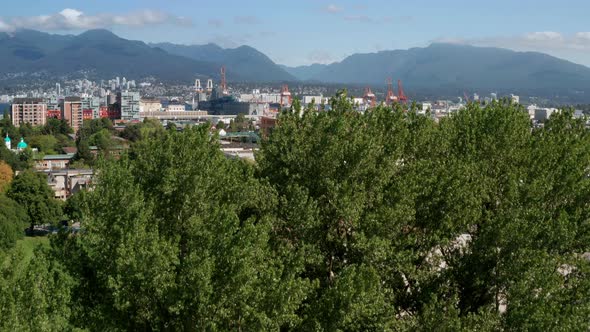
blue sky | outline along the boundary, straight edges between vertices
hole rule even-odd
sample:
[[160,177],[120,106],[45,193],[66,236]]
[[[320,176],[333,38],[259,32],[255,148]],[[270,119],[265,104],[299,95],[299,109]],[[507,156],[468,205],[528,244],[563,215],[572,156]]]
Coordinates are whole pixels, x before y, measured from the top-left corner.
[[335,0],[331,1],[315,0],[284,1],[276,0],[225,1],[175,0],[54,0],[50,1],[18,0],[0,7],[0,31],[12,31],[19,28],[29,28],[56,33],[78,33],[89,28],[107,28],[125,38],[154,42],[166,41],[185,44],[199,44],[214,42],[226,47],[234,47],[245,44],[255,47],[279,63],[290,65],[334,62],[354,53],[427,46],[434,41],[439,41],[501,47],[525,51],[540,51],[590,66],[590,26],[588,18],[590,0],[549,1],[545,0],[496,0],[492,1],[466,0],[373,0],[369,1]]

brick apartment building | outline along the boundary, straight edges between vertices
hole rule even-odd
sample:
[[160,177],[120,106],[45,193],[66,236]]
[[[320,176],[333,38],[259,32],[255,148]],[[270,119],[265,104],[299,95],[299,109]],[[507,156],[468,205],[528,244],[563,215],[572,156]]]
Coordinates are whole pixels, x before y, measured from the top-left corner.
[[83,123],[84,118],[84,114],[82,106],[82,102],[80,97],[66,97],[63,104],[62,111],[62,118],[66,120],[69,125],[73,128],[74,132],[76,132],[79,130]]
[[47,112],[47,105],[42,99],[38,98],[15,98],[12,104],[12,122],[14,126],[20,126],[21,124],[28,123],[34,126],[41,126],[46,124]]

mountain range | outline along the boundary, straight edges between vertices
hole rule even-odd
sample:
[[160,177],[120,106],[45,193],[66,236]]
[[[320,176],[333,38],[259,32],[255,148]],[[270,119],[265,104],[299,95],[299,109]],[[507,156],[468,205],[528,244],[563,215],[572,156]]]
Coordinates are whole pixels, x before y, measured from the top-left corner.
[[544,54],[532,52],[517,52],[505,49],[436,43],[426,47],[361,54],[354,54],[341,61],[327,65],[320,64],[298,67],[279,66],[264,54],[249,46],[226,49],[214,44],[198,45],[182,45],[167,43],[150,44],[121,38],[107,30],[90,30],[78,35],[59,35],[30,30],[21,30],[14,33],[0,33],[0,86],[17,79],[45,78],[55,80],[61,77],[103,79],[121,76],[137,79],[152,77],[169,82],[191,83],[195,78],[210,78],[219,79],[221,66],[225,65],[228,82],[274,82],[311,81],[348,84],[384,86],[387,78],[401,79],[408,88],[431,90],[443,89],[468,90],[487,89],[523,91],[568,91],[590,94],[590,68]]
[[[212,44],[200,46],[187,46],[168,44],[149,45],[143,42],[124,39],[107,30],[98,29],[85,32],[79,35],[55,35],[32,30],[21,30],[12,34],[0,33],[0,76],[8,79],[16,77],[26,78],[31,77],[86,77],[96,79],[104,79],[120,76],[136,78],[154,77],[167,82],[191,82],[196,78],[219,78],[221,65],[227,65],[227,80],[257,82],[297,80],[269,59],[265,55],[250,47],[244,46],[234,49],[224,49]],[[160,46],[179,52],[169,52],[158,46]],[[189,51],[183,53],[184,48]]]
[[232,71],[243,77],[247,77],[249,81],[263,81],[267,82],[280,81],[297,81],[296,77],[288,72],[282,67],[276,64],[264,54],[249,46],[241,46],[237,48],[233,48],[225,49],[215,44],[210,43],[205,45],[182,45],[167,43],[157,43],[149,46],[161,48],[171,54],[182,56],[199,61],[213,61],[224,65],[229,74]]
[[381,51],[377,53],[357,54],[347,57],[343,61],[327,65],[315,65],[290,68],[283,68],[300,79],[305,80],[351,84],[373,84],[384,85],[389,76],[403,80],[405,85],[422,88],[452,87],[467,89],[517,89],[521,90],[566,89],[587,89],[590,85],[590,68],[544,54],[533,52],[517,52],[505,49],[464,45],[436,43],[424,48],[414,48],[407,50]]

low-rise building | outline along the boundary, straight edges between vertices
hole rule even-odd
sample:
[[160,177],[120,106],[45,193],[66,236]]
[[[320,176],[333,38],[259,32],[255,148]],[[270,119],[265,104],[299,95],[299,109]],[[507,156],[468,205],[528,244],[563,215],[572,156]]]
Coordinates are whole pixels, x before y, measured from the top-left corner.
[[48,109],[47,112],[47,116],[46,116],[48,119],[51,118],[61,119],[62,118],[61,111],[60,109]]
[[148,112],[141,112],[140,115],[141,119],[149,118],[161,120],[161,121],[166,120],[198,120],[208,115],[208,111],[187,111],[184,110],[180,111],[170,111]]
[[186,108],[185,104],[175,103],[170,103],[166,108],[166,112],[182,112],[186,111]]
[[46,155],[39,159],[35,161],[35,167],[38,171],[55,170],[62,170],[67,169],[75,154],[62,154],[60,155]]
[[277,121],[275,117],[262,116],[259,121],[259,128],[262,136],[266,136],[269,135],[276,125]]
[[50,171],[46,172],[48,179],[48,184],[54,192],[54,196],[56,199],[65,200],[74,194],[82,190],[89,189],[92,184],[94,174],[93,170],[84,169],[80,170],[71,170]]
[[159,99],[147,98],[141,98],[140,103],[140,112],[158,112],[162,110],[162,104],[160,100]]

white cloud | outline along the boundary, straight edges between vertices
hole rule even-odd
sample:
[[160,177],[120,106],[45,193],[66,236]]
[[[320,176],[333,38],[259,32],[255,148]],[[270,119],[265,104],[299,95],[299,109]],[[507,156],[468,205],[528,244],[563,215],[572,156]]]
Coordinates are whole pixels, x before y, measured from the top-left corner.
[[333,14],[338,13],[343,11],[343,8],[334,4],[331,4],[324,8],[323,9],[324,11]]
[[115,26],[140,26],[160,24],[191,25],[191,20],[187,18],[153,10],[142,10],[123,15],[118,15],[106,13],[91,15],[87,15],[81,11],[75,9],[67,8],[56,14],[24,17],[16,17],[0,19],[0,31],[9,32],[24,28],[28,29],[47,30],[73,30],[86,29],[105,28]]
[[579,32],[575,34],[575,37],[582,40],[589,40],[590,42],[590,32]]
[[546,31],[542,32],[536,32],[528,33],[524,35],[524,38],[531,41],[538,41],[542,42],[547,41],[561,41],[564,39],[562,35],[560,33],[551,31]]

